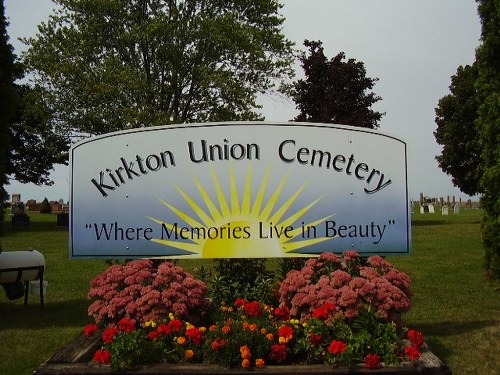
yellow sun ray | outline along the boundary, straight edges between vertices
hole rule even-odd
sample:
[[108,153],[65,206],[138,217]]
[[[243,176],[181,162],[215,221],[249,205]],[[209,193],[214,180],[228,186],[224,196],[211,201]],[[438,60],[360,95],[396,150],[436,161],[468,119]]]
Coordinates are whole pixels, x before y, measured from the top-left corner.
[[[265,202],[266,193],[272,168],[268,167],[257,189],[257,193],[252,197],[254,178],[252,165],[249,161],[241,190],[238,186],[232,163],[228,166],[228,177],[229,191],[225,194],[214,168],[210,167],[211,178],[216,200],[211,197],[208,187],[203,185],[195,175],[191,176],[200,196],[196,200],[180,187],[176,185],[176,189],[199,220],[164,200],[159,200],[178,217],[179,222],[169,223],[153,218],[149,218],[168,229],[167,238],[152,238],[153,242],[189,253],[185,254],[166,255],[165,257],[200,258],[232,258],[307,256],[316,255],[297,251],[331,239],[331,237],[317,237],[314,229],[314,238],[305,238],[305,227],[310,236],[309,230],[332,217],[333,214],[304,224],[303,220],[300,227],[292,227],[322,199],[318,198],[306,205],[298,208],[295,212],[285,217],[287,213],[296,203],[299,197],[306,188],[307,182],[303,184],[289,196],[285,197],[280,207],[276,206],[282,195],[290,175],[289,171],[280,179],[277,186]],[[200,203],[204,203],[206,209],[202,208]]]
[[287,173],[284,177],[280,182],[280,183],[265,206],[263,210],[259,215],[259,219],[263,221],[267,221],[270,215],[272,210],[276,204],[279,197],[288,179],[289,175],[289,173]]

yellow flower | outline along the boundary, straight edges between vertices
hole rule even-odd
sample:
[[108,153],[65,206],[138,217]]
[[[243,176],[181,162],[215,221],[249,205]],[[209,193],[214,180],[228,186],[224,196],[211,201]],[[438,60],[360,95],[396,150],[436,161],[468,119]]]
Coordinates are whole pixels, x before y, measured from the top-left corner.
[[151,321],[147,321],[145,324],[145,327],[149,327],[154,328],[156,327],[156,323],[154,321],[150,320]]
[[169,314],[169,318],[171,321],[175,319],[175,317],[173,313],[171,311]]
[[193,350],[186,350],[184,353],[184,359],[187,361],[193,358],[194,357],[194,353]]
[[287,339],[284,337],[280,336],[279,339],[279,343],[282,344],[283,344],[287,343]]
[[195,326],[188,322],[186,322],[185,325],[186,329],[190,329],[195,328]]
[[199,327],[199,331],[203,333],[206,332],[207,328],[205,327]]

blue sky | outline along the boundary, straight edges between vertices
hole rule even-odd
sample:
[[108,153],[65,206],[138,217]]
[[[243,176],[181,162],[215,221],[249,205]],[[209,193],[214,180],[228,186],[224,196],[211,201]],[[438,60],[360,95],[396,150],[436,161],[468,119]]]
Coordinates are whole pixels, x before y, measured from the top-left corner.
[[[433,134],[436,127],[434,110],[439,99],[449,92],[450,77],[455,73],[458,66],[473,63],[475,56],[475,48],[479,45],[480,25],[476,2],[472,0],[315,0],[308,1],[286,0],[282,12],[285,18],[284,33],[301,48],[304,39],[322,40],[326,55],[330,58],[343,51],[347,57],[364,62],[369,77],[379,77],[373,91],[384,99],[377,104],[375,109],[386,113],[381,122],[379,131],[400,138],[408,143],[408,177],[410,198],[418,199],[420,192],[435,197],[455,196],[464,199],[469,198],[452,185],[451,179],[440,170],[435,159],[442,149],[436,144]],[[51,0],[5,0],[6,15],[10,23],[8,30],[11,43],[19,55],[24,46],[16,38],[35,36],[37,25],[46,20],[53,7]],[[8,193],[21,193],[24,201],[31,198],[42,200],[45,196],[50,200],[69,199],[69,181],[68,168],[58,166],[52,176],[56,184],[50,187],[20,184],[13,180],[7,188]],[[260,97],[260,102],[264,107],[262,111],[268,121],[288,121],[297,114],[293,102],[273,97]],[[302,75],[297,65],[297,77]]]

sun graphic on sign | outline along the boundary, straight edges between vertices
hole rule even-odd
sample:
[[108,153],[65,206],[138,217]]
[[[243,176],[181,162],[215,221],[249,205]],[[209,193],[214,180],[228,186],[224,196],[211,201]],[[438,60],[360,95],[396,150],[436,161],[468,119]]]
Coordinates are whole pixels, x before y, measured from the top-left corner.
[[[266,201],[265,196],[268,188],[271,169],[267,169],[252,201],[253,171],[249,162],[242,191],[238,189],[233,168],[229,165],[229,193],[225,196],[220,181],[212,167],[211,174],[216,200],[212,199],[196,176],[191,176],[200,196],[198,202],[177,185],[176,189],[193,212],[188,213],[179,209],[161,198],[162,203],[187,225],[168,223],[161,220],[148,217],[170,232],[169,238],[155,238],[150,240],[160,244],[182,250],[181,258],[241,258],[292,257],[314,255],[297,251],[333,238],[329,237],[308,238],[304,234],[305,228],[313,227],[332,217],[331,215],[305,224],[301,219],[321,198],[315,200],[292,213],[287,213],[308,183],[301,186],[288,197],[283,197],[283,191],[288,179],[288,174],[284,176]],[[203,202],[205,209],[198,203]]]

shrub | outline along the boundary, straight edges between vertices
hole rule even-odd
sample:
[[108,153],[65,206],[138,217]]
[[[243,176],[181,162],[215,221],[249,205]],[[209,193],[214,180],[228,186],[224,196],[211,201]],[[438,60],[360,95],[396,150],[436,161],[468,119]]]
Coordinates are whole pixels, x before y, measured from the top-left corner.
[[331,253],[324,253],[319,258],[309,259],[301,270],[293,270],[288,273],[280,288],[280,306],[289,308],[291,315],[302,320],[309,318],[314,310],[326,304],[336,305],[337,314],[349,319],[357,318],[363,310],[374,311],[377,316],[385,320],[400,323],[400,314],[409,310],[412,295],[409,276],[397,270],[388,262],[379,256],[374,256],[363,258],[353,251],[347,251],[341,258]]
[[268,303],[272,303],[274,282],[273,274],[266,269],[265,259],[254,258],[248,259],[216,259],[215,274],[210,283],[209,295],[212,302],[217,306],[224,304],[231,304],[235,299],[242,298],[249,300],[256,300]]
[[199,320],[204,310],[209,305],[206,297],[207,287],[205,283],[195,278],[180,267],[170,262],[163,262],[157,266],[150,260],[145,259],[130,262],[124,265],[115,264],[110,267],[90,283],[91,287],[87,297],[93,301],[88,310],[89,316],[92,316],[97,324],[117,321],[125,317],[139,322],[152,321],[160,321],[171,313],[180,318],[195,322]]

